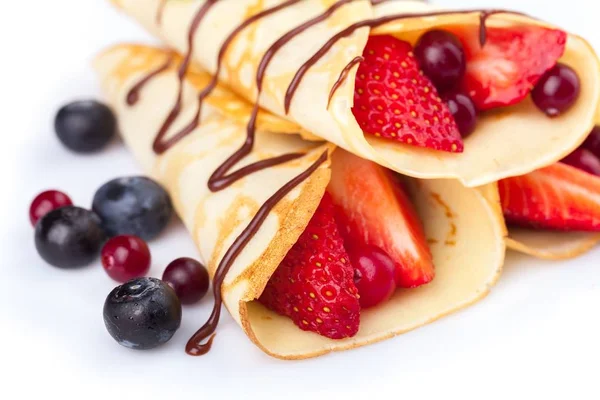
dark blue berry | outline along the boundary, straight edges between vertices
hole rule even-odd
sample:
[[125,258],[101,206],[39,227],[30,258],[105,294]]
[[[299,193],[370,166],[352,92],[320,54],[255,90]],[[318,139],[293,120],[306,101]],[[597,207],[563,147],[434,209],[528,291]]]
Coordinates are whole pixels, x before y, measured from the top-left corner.
[[154,348],[169,341],[180,326],[182,314],[181,304],[173,289],[163,281],[153,278],[137,278],[115,288],[108,296],[105,302],[103,313],[105,325],[111,336],[120,344],[126,347],[139,350],[145,350]]
[[75,206],[66,206],[50,212],[37,222],[35,232],[35,243],[37,251],[44,260],[50,264],[62,268],[76,268],[86,266],[96,259],[106,238],[105,234],[98,216],[92,212]]
[[68,104],[60,109],[55,119],[55,130],[58,137],[63,144],[68,148],[76,152],[87,153],[96,151],[104,147],[111,139],[115,135],[117,128],[117,122],[113,113],[109,107],[96,101],[89,100],[87,101],[79,101]]
[[100,217],[107,232],[110,236],[123,235],[134,235],[146,240],[150,240],[160,234],[168,223],[173,213],[172,206],[169,196],[162,186],[150,179],[143,177],[125,177],[112,180],[101,187],[96,193],[93,200],[93,209]]

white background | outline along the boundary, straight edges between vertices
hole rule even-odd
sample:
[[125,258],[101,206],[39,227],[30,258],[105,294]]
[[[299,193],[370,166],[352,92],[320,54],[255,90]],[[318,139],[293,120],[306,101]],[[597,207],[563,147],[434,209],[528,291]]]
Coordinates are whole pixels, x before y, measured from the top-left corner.
[[[255,349],[226,313],[212,352],[203,358],[187,357],[182,350],[187,339],[209,314],[210,301],[185,309],[182,327],[171,342],[157,351],[135,352],[118,346],[105,331],[102,319],[102,301],[115,284],[105,275],[99,264],[80,271],[63,271],[45,265],[35,252],[27,211],[31,199],[44,188],[59,188],[69,193],[76,203],[88,207],[95,190],[109,178],[140,172],[118,141],[98,156],[76,156],[64,150],[53,136],[52,120],[59,105],[79,97],[93,97],[99,94],[89,63],[94,54],[107,45],[119,41],[153,41],[144,32],[101,0],[2,1],[0,29],[0,142],[0,213],[0,264],[3,280],[0,289],[0,399],[19,399],[35,395],[41,398],[125,398],[138,395],[142,398],[187,397],[200,399],[223,398],[366,398],[458,398],[509,399],[531,398],[600,399],[599,377],[600,341],[600,248],[571,262],[548,263],[510,254],[502,279],[488,298],[473,307],[401,337],[361,349],[301,362],[286,362],[272,359]],[[502,7],[525,11],[583,35],[600,50],[599,6],[592,0],[552,1],[548,0],[438,0],[438,4],[463,8]],[[151,274],[159,277],[165,265],[175,257],[197,255],[190,238],[176,221],[165,235],[151,244],[154,259]]]

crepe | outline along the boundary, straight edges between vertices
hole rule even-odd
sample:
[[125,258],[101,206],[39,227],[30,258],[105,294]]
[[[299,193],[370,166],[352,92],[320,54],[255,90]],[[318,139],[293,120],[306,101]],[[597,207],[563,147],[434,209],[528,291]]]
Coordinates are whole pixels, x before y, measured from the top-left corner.
[[[438,180],[408,182],[413,200],[423,223],[436,266],[436,277],[432,283],[417,289],[399,291],[384,305],[362,312],[360,330],[355,337],[343,340],[333,340],[297,328],[291,320],[266,309],[256,301],[276,268],[308,224],[324,193],[330,177],[329,159],[280,202],[238,257],[226,277],[221,292],[227,309],[249,338],[266,353],[282,359],[300,359],[360,346],[388,338],[418,327],[466,306],[484,297],[499,277],[505,254],[504,237],[506,233],[496,187],[491,185],[476,189],[465,188],[456,181]],[[139,93],[138,102],[132,106],[127,104],[130,89],[166,62],[170,54],[164,50],[136,45],[119,45],[100,54],[94,63],[107,99],[118,117],[124,141],[147,173],[166,187],[170,194],[177,212],[190,232],[212,277],[224,254],[253,217],[261,204],[285,183],[306,169],[326,151],[333,152],[333,145],[304,141],[297,136],[268,133],[258,130],[256,146],[244,164],[290,152],[306,152],[307,156],[247,176],[226,189],[214,193],[208,190],[206,183],[211,172],[240,146],[246,136],[245,125],[228,116],[222,105],[245,110],[249,105],[220,87],[203,105],[201,124],[189,135],[159,156],[152,151],[153,138],[174,104],[178,88],[175,63],[149,80]],[[182,111],[170,134],[185,124],[195,111],[196,97],[209,75],[193,67],[185,77]]]
[[[475,133],[466,139],[464,153],[458,154],[431,150],[364,136],[352,113],[356,67],[351,68],[346,78],[334,94],[328,107],[330,91],[348,65],[361,54],[370,34],[391,34],[413,43],[425,30],[452,25],[480,25],[480,12],[463,13],[457,12],[435,16],[407,18],[371,29],[363,28],[336,43],[303,77],[292,100],[289,114],[285,112],[286,91],[298,70],[334,35],[355,22],[372,18],[397,14],[429,12],[436,9],[432,5],[409,1],[384,1],[375,6],[368,0],[303,0],[252,23],[234,37],[224,54],[220,80],[253,103],[257,95],[257,70],[267,49],[291,29],[324,14],[329,7],[343,3],[334,13],[299,34],[276,51],[266,69],[260,102],[264,108],[299,125],[305,130],[363,157],[409,176],[425,179],[455,178],[472,187],[490,183],[506,177],[522,175],[560,160],[580,144],[592,128],[600,96],[600,66],[595,53],[586,41],[575,35],[569,35],[565,54],[561,61],[573,67],[583,81],[579,99],[571,110],[558,118],[550,119],[535,107],[529,98],[518,105],[485,113],[480,119]],[[276,5],[283,5],[283,0],[190,1],[172,0],[112,0],[115,4],[172,47],[183,53],[189,49],[188,35],[192,32],[192,57],[209,72],[216,73],[219,52],[226,37],[251,16]],[[546,26],[550,25],[522,15],[505,13],[489,16],[488,26],[500,26],[525,23]],[[190,28],[193,20],[207,3],[212,3],[195,30]]]

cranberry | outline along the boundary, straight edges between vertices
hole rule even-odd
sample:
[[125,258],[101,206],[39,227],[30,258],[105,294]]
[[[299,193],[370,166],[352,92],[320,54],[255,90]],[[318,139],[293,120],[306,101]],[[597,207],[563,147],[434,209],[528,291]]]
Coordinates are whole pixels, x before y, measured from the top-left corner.
[[577,73],[571,68],[563,64],[558,64],[544,74],[532,92],[532,98],[537,107],[544,112],[550,117],[554,117],[558,116],[569,109],[576,101],[580,92],[580,82]]
[[600,126],[595,126],[581,147],[586,149],[590,151],[599,158],[600,156]]
[[394,263],[387,253],[375,246],[357,246],[350,249],[349,254],[351,262],[355,269],[354,280],[360,296],[360,305],[364,308],[372,307],[388,300],[392,295],[396,289],[395,270]]
[[65,193],[54,190],[50,190],[41,193],[32,201],[29,212],[30,221],[34,227],[38,220],[51,211],[62,207],[69,206],[73,204],[70,198]]
[[460,132],[463,138],[469,136],[475,129],[477,121],[477,110],[473,101],[468,95],[458,91],[454,91],[444,95],[444,99],[448,106],[458,126]]
[[600,176],[600,159],[590,151],[586,149],[580,148],[570,154],[561,161],[566,164],[567,164],[584,171],[594,175]]
[[207,293],[209,286],[210,279],[207,269],[201,264],[195,260],[190,258],[179,258],[170,263],[164,272],[162,280],[169,284],[175,291],[179,298],[182,304],[193,304],[201,300]]
[[464,50],[460,41],[456,36],[449,32],[441,30],[431,30],[421,36],[414,49],[415,55],[425,75],[431,80],[438,90],[443,91],[456,87],[461,81],[465,73],[466,65],[466,59]]
[[148,247],[145,241],[136,236],[131,236],[124,235],[111,238],[104,246],[101,253],[101,257],[104,268],[110,277],[119,282],[123,283],[135,278],[142,277],[147,273],[150,267],[151,259],[151,255]]

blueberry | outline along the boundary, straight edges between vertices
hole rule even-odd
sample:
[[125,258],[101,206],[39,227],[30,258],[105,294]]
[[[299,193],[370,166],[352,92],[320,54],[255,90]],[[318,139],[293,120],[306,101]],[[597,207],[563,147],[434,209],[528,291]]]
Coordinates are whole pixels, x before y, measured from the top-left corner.
[[98,216],[92,212],[75,206],[66,206],[50,212],[37,222],[35,232],[35,244],[38,252],[45,261],[54,266],[68,269],[86,266],[95,260],[106,238],[105,233],[101,226],[101,222]]
[[112,180],[101,187],[96,193],[93,200],[93,210],[99,215],[108,234],[112,236],[121,235],[134,235],[146,240],[150,240],[160,234],[167,224],[173,213],[171,202],[168,193],[158,184],[152,180],[144,177],[125,177]]
[[83,153],[88,153],[96,151],[104,147],[116,133],[117,127],[117,122],[113,113],[109,107],[96,101],[88,100],[74,102],[64,106],[58,111],[55,120],[55,130],[58,137],[63,144],[68,148],[76,152]]
[[126,347],[139,350],[145,350],[154,348],[169,341],[180,326],[182,314],[181,304],[173,289],[163,281],[153,278],[137,278],[115,288],[108,296],[105,302],[103,313],[105,325],[111,336],[120,344]]

